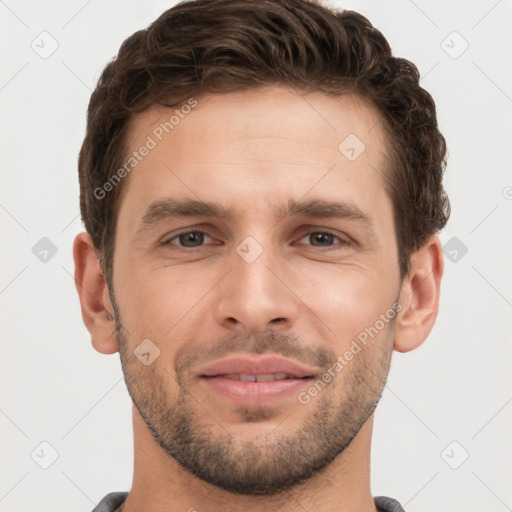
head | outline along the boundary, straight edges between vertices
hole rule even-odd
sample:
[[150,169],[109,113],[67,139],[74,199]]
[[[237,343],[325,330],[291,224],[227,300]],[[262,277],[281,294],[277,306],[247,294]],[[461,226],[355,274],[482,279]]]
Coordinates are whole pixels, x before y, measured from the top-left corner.
[[[418,70],[410,61],[392,56],[388,41],[366,18],[352,11],[334,11],[308,0],[201,0],[181,3],[162,14],[154,23],[125,40],[116,58],[107,65],[90,100],[86,136],[79,156],[80,206],[86,231],[75,240],[76,275],[84,319],[96,349],[104,353],[120,352],[126,383],[135,406],[160,447],[195,476],[232,492],[270,495],[307,480],[344,452],[374,411],[386,381],[392,350],[409,351],[423,343],[436,319],[443,262],[437,233],[447,222],[450,207],[442,185],[446,148],[437,124],[434,100],[419,84]],[[309,370],[307,386],[277,401],[239,402],[216,392],[201,372],[209,363],[238,354],[276,354],[301,364]]]

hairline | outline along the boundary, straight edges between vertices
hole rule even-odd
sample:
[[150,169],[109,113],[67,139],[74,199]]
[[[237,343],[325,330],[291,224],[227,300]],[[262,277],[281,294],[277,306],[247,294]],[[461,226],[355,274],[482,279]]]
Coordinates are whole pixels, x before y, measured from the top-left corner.
[[[393,193],[396,177],[396,167],[401,165],[396,146],[393,143],[393,129],[381,109],[372,98],[367,96],[366,91],[349,82],[345,82],[341,78],[339,92],[328,92],[321,89],[304,84],[292,89],[302,91],[306,94],[315,93],[330,97],[339,98],[348,96],[353,104],[357,107],[362,104],[374,111],[379,118],[379,122],[370,129],[373,130],[380,127],[381,141],[385,149],[382,154],[384,163],[381,170],[373,169],[382,176],[384,190],[392,203],[393,226],[401,279],[404,280],[409,269],[410,255],[404,269],[402,269],[402,251],[400,247],[399,230],[396,207]],[[129,144],[133,143],[134,125],[141,116],[152,109],[170,109],[177,108],[186,103],[187,98],[193,97],[198,101],[206,96],[228,95],[232,93],[238,93],[260,91],[274,87],[291,87],[285,81],[277,81],[267,84],[245,84],[233,90],[214,92],[207,90],[197,92],[199,85],[188,95],[183,95],[176,97],[168,95],[169,103],[163,104],[158,101],[145,104],[143,108],[130,113],[123,126],[121,135],[121,146],[113,168],[117,170],[129,157]],[[119,218],[122,203],[125,198],[131,179],[131,175],[127,175],[117,186],[114,195],[112,212],[114,219],[109,226],[112,235],[109,250],[104,246],[104,250],[107,254],[109,261],[105,261],[99,249],[100,259],[106,266],[105,271],[111,276],[105,276],[113,280],[113,268]],[[103,233],[108,236],[107,230]]]

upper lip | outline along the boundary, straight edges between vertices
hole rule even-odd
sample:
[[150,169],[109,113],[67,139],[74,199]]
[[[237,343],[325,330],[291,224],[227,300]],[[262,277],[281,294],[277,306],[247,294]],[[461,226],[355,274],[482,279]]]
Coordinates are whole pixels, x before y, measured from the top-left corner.
[[233,374],[265,375],[275,373],[285,373],[298,378],[311,377],[315,376],[317,370],[313,368],[309,368],[291,360],[276,356],[270,356],[270,355],[254,357],[236,355],[203,366],[198,369],[197,374],[200,377],[211,377],[220,375]]

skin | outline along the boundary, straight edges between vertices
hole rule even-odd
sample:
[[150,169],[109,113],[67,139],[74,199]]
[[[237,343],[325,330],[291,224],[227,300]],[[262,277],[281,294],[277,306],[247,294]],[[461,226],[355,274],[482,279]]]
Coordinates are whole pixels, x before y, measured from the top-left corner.
[[[139,163],[127,179],[118,218],[112,289],[108,289],[89,234],[80,232],[74,241],[75,276],[83,317],[95,349],[107,355],[119,351],[128,388],[134,402],[133,413],[135,465],[133,485],[122,512],[196,509],[200,511],[270,510],[375,511],[370,484],[370,458],[373,412],[385,384],[392,351],[408,352],[419,346],[429,335],[437,316],[443,261],[440,239],[434,235],[411,257],[411,270],[404,280],[400,279],[392,204],[384,188],[387,144],[378,112],[356,96],[329,97],[318,93],[302,96],[282,86],[242,92],[199,97],[197,106]],[[239,407],[202,385],[194,372],[201,364],[232,353],[275,353],[325,371],[365,328],[373,325],[398,300],[402,310],[305,406],[293,395],[273,405]],[[212,201],[234,210],[233,219],[205,218],[168,219],[137,234],[142,216],[150,202],[166,197]],[[289,200],[341,201],[355,206],[369,218],[371,227],[352,219],[325,219],[276,215],[272,208],[286,208]],[[169,119],[169,109],[155,106],[134,118],[128,147],[136,151],[159,124]],[[351,162],[337,148],[348,134],[355,134],[365,145],[364,153]],[[235,250],[248,235],[256,239],[264,252],[249,264]],[[248,482],[262,474],[273,480],[258,494],[231,489],[237,479]],[[148,337],[161,352],[147,367],[132,352]],[[175,233],[205,229],[209,235],[186,245]],[[191,471],[181,464],[195,459],[203,463]],[[330,240],[312,234],[328,230],[336,236]],[[214,449],[215,456],[208,458],[199,442]],[[188,431],[189,437],[179,438],[177,422]],[[207,480],[225,471],[223,483]],[[313,474],[298,473],[316,464]],[[172,246],[161,244],[172,239]]]

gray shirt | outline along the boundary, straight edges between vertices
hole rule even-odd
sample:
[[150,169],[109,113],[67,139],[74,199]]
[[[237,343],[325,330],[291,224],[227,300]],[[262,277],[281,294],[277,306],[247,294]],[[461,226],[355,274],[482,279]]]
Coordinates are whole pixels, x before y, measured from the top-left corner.
[[[128,492],[114,492],[107,494],[95,508],[92,512],[114,512],[126,499],[128,495]],[[399,502],[391,498],[383,496],[374,497],[374,503],[378,509],[384,512],[405,512]]]

